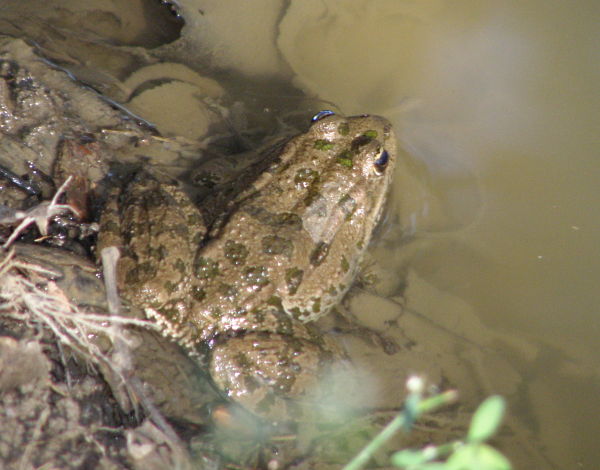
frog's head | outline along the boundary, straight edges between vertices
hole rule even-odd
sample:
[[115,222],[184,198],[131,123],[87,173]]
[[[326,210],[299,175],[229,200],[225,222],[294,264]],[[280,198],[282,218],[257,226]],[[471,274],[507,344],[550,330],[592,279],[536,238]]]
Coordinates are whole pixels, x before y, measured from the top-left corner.
[[349,204],[347,200],[340,206],[352,206],[352,210],[356,212],[360,223],[364,223],[366,232],[370,233],[378,221],[391,182],[396,160],[396,143],[391,123],[383,117],[372,115],[362,115],[347,117],[339,116],[330,111],[321,111],[312,118],[313,123],[308,133],[314,137],[315,148],[328,151],[329,155],[322,159],[323,170],[329,172],[322,175],[321,180],[337,182],[338,189],[342,197],[346,199],[350,196],[356,204]]
[[[393,175],[396,158],[396,145],[391,123],[383,117],[368,115],[344,117],[330,112],[321,112],[313,118],[313,123],[307,132],[292,141],[294,160],[285,168],[293,184],[288,186],[290,192],[295,190],[301,203],[295,208],[295,213],[301,216],[303,228],[309,235],[313,248],[310,258],[311,267],[304,270],[304,277],[297,295],[306,297],[309,292],[319,291],[322,295],[311,295],[319,300],[321,314],[336,303],[347,289],[356,273],[362,255],[380,218]],[[301,319],[315,319],[320,313],[307,313],[307,309],[302,309]]]

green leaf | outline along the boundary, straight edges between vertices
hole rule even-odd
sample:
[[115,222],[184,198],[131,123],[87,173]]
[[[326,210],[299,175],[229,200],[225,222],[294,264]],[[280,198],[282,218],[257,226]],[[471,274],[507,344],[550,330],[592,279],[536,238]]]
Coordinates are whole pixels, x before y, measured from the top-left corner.
[[427,457],[423,451],[406,449],[397,452],[392,455],[391,461],[394,466],[403,467],[413,466],[421,464],[426,462],[431,459]]
[[485,441],[495,434],[501,422],[506,406],[505,401],[501,396],[495,395],[489,397],[481,403],[472,418],[467,438],[467,442],[472,443],[480,443]]
[[512,470],[512,466],[506,457],[492,447],[485,444],[467,444],[455,451],[453,455],[449,457],[446,463],[446,470]]

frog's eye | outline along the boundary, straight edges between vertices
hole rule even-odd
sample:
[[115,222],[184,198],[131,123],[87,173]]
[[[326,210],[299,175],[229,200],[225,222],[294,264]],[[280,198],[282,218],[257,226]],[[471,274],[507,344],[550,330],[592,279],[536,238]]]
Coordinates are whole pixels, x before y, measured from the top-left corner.
[[335,114],[333,111],[329,110],[322,110],[316,114],[311,118],[311,122],[313,123],[318,121],[328,116],[334,115]]
[[383,174],[386,168],[389,161],[389,155],[387,151],[383,150],[380,155],[374,163],[374,168],[376,173],[380,175]]

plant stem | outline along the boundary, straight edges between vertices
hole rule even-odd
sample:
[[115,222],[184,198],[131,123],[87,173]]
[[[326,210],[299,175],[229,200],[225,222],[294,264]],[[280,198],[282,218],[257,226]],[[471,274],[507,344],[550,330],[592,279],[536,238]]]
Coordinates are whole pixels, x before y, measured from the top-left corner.
[[[398,431],[404,426],[407,419],[403,411],[398,415],[370,442],[342,469],[345,470],[357,470],[363,467],[376,451],[380,448]],[[423,400],[418,404],[417,409],[419,415],[425,412],[429,412],[442,406],[446,405],[455,401],[457,397],[457,391],[450,390]]]

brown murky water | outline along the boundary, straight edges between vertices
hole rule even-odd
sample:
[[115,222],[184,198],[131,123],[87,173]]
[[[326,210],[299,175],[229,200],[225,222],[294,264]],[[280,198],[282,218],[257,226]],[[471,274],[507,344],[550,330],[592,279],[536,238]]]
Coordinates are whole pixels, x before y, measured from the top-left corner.
[[[536,0],[522,3],[427,0],[422,1],[310,0],[288,4],[280,0],[230,3],[180,0],[187,22],[182,43],[162,50],[165,58],[212,70],[213,82],[198,78],[176,79],[177,85],[161,91],[171,93],[175,108],[160,108],[166,131],[200,139],[186,123],[200,121],[205,132],[211,127],[203,110],[188,110],[190,98],[201,87],[205,95],[217,100],[224,85],[235,101],[243,101],[250,117],[267,107],[283,115],[298,107],[282,85],[274,91],[274,79],[292,82],[310,95],[332,102],[342,113],[379,113],[393,119],[406,154],[398,172],[391,220],[374,252],[382,282],[373,292],[358,292],[350,300],[350,307],[368,326],[387,330],[401,345],[415,343],[419,346],[393,357],[368,348],[351,337],[342,339],[354,352],[356,364],[363,364],[373,386],[367,399],[377,406],[395,406],[407,373],[423,373],[433,383],[445,380],[461,390],[464,406],[471,409],[490,393],[503,393],[510,402],[509,423],[516,434],[501,443],[518,468],[595,469],[600,459],[598,416],[600,412],[600,320],[598,316],[600,267],[600,208],[598,151],[599,103],[596,87],[600,74],[595,23],[600,7],[594,0],[568,2]],[[78,20],[70,21],[67,13],[46,17],[57,31],[73,31],[81,21],[91,21],[118,45],[154,47],[177,37],[178,26],[166,17],[148,28],[148,20],[159,14],[140,9],[144,2],[130,2],[127,9],[65,1],[57,3]],[[97,86],[116,95],[140,61],[139,50],[116,54],[102,41],[82,52],[67,41],[59,45],[55,35],[38,33],[37,39],[46,49],[71,57],[73,69],[88,78],[96,71]],[[41,15],[39,2],[8,2],[0,10],[0,15],[14,20],[1,28],[16,35],[14,18],[34,8]],[[378,371],[367,365],[375,361],[386,365]],[[148,111],[156,97],[146,96]],[[153,73],[168,75],[174,68]],[[252,84],[252,95],[242,83]]]

